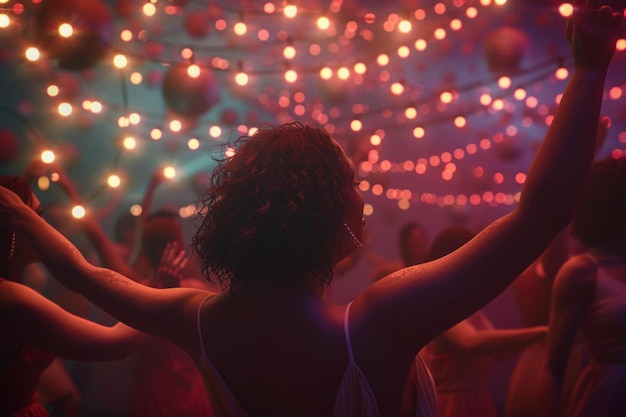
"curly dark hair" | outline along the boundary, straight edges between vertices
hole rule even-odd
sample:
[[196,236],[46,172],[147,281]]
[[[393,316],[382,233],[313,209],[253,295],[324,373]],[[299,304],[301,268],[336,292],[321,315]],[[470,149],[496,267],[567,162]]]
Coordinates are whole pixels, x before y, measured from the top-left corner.
[[591,248],[601,247],[607,249],[622,252],[626,252],[626,157],[615,158],[610,157],[603,160],[594,162],[592,167],[572,222],[572,232],[582,243]]
[[[13,236],[13,229],[11,225],[2,225],[0,228],[0,277],[6,277],[9,271],[9,260]],[[33,199],[33,194],[30,185],[20,177],[16,176],[10,176],[2,175],[0,178],[0,185],[13,191],[20,197],[22,201],[31,206]]]
[[353,174],[353,168],[340,145],[321,129],[294,122],[276,126],[264,124],[251,136],[241,136],[233,144],[237,152],[231,158],[220,160],[212,175],[209,187],[202,198],[204,209],[199,215],[201,223],[191,243],[199,257],[203,275],[211,281],[215,278],[223,288],[257,290],[261,283],[279,284],[316,277],[327,285],[332,281],[333,255],[338,249],[343,231],[342,224],[346,211],[345,200],[346,177]]

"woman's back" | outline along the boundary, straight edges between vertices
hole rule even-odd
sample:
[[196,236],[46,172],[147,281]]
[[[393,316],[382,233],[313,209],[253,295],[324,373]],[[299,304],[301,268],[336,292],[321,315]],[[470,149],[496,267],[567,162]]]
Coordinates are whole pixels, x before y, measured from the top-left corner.
[[[298,300],[292,295],[288,298],[268,297],[260,298],[256,301],[247,301],[222,294],[211,297],[203,303],[199,318],[207,357],[233,392],[253,394],[237,398],[242,408],[252,415],[294,415],[307,416],[331,415],[341,380],[348,366],[348,355],[343,329],[343,308],[325,303],[304,294]],[[228,344],[216,343],[221,340],[229,340]],[[220,317],[229,317],[228,325]]]
[[[222,295],[210,296],[202,302],[199,318],[207,364],[204,358],[200,359],[200,368],[208,384],[210,393],[218,394],[213,403],[225,401],[227,410],[236,409],[243,416],[248,415],[350,416],[401,415],[401,397],[411,363],[406,368],[395,375],[387,371],[394,369],[395,357],[381,352],[364,338],[354,334],[361,333],[370,337],[374,334],[350,329],[359,321],[350,319],[350,304],[346,307],[329,304],[304,293],[298,299],[294,297],[271,300],[265,298],[254,301],[246,301]],[[424,386],[415,387],[419,397],[434,396],[434,388],[426,376],[417,376]],[[423,416],[437,415],[427,404],[421,404],[426,398],[417,398]],[[381,374],[385,383],[374,388],[370,381],[380,380]],[[225,316],[230,318],[228,327],[218,318]],[[254,395],[236,396],[232,393],[254,393]],[[228,344],[218,343],[228,339]],[[355,355],[351,363],[351,352]]]

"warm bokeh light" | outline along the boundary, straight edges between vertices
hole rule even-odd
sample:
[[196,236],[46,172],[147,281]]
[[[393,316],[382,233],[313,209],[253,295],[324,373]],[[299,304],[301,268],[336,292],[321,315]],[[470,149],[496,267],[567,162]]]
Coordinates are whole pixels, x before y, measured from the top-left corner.
[[561,16],[565,17],[569,17],[572,14],[573,10],[573,5],[570,3],[564,3],[560,4],[558,9]]
[[120,69],[124,68],[128,65],[128,61],[125,55],[121,54],[116,54],[113,59],[113,63],[115,67]]
[[117,175],[113,174],[109,176],[108,175],[107,182],[108,186],[112,188],[118,188],[121,184],[121,178]]
[[287,4],[284,9],[283,12],[285,17],[290,18],[295,18],[298,13],[298,7],[292,4]]
[[[12,107],[29,120],[41,107],[62,127],[77,128],[83,141],[109,137],[94,130],[105,124],[118,130],[112,138],[121,151],[137,149],[131,158],[151,158],[152,147],[163,147],[158,155],[171,155],[180,165],[190,151],[199,155],[218,144],[228,158],[236,151],[226,146],[235,135],[252,133],[261,120],[313,122],[345,142],[363,180],[360,191],[392,200],[399,210],[412,210],[423,204],[442,207],[485,204],[492,207],[517,201],[518,191],[493,191],[458,194],[444,192],[446,185],[463,177],[469,163],[481,166],[480,186],[523,184],[526,173],[493,173],[489,164],[499,158],[504,138],[534,150],[540,138],[534,129],[544,129],[552,122],[561,84],[570,76],[571,61],[551,54],[541,77],[533,77],[533,64],[524,55],[518,68],[499,57],[504,68],[491,68],[477,35],[486,19],[498,20],[497,9],[505,0],[484,0],[470,4],[462,0],[438,1],[406,11],[389,4],[389,9],[372,11],[365,3],[357,14],[341,0],[333,0],[323,9],[299,9],[296,2],[265,2],[257,5],[207,8],[204,21],[185,20],[194,2],[149,0],[140,4],[143,22],[125,21],[115,28],[110,44],[115,45],[93,69],[56,69],[59,59],[54,48],[27,46],[29,36],[20,36],[16,53],[5,58],[22,57],[20,71],[43,78],[42,103],[23,100]],[[184,115],[160,104],[164,70],[181,60],[186,63],[188,76],[202,80],[209,70],[218,82],[205,88],[221,97],[204,115]],[[21,1],[0,11],[0,30],[4,33],[24,35],[24,18],[30,11]],[[392,175],[424,175],[433,185],[426,190],[392,188]],[[616,126],[611,127],[609,155],[625,155],[626,131],[620,118],[613,115]],[[85,29],[67,18],[53,34],[63,42],[75,42]],[[607,83],[604,98],[609,105],[622,108],[626,91],[622,81]],[[132,187],[114,173],[121,172],[116,165],[103,174],[109,187]],[[162,19],[176,21],[180,30],[174,34],[160,34]],[[573,12],[570,2],[559,5],[558,24]],[[403,154],[403,141],[412,140],[404,148],[419,147],[419,160]],[[180,215],[193,216],[197,207],[181,201]],[[88,158],[86,154],[65,156],[55,147],[62,162]],[[624,58],[626,39],[618,39],[616,60]],[[101,88],[99,83],[110,75],[120,84]],[[365,215],[372,215],[378,202],[366,204]],[[458,57],[463,63],[446,67],[449,58]],[[42,175],[39,186],[42,191],[48,178]],[[531,25],[520,25],[534,38]],[[550,29],[547,16],[541,28]],[[141,104],[144,90],[149,104]],[[512,52],[529,53],[513,47]],[[54,142],[64,146],[65,138]]]
[[72,36],[74,31],[73,32],[73,27],[68,23],[62,23],[58,28],[58,32],[61,37],[68,38]]
[[244,72],[238,72],[235,76],[235,80],[236,84],[240,86],[244,86],[248,84],[249,80],[249,79],[248,75]]
[[176,175],[176,170],[174,167],[170,166],[167,166],[163,168],[163,176],[168,179],[173,179]]
[[41,55],[39,49],[35,47],[28,47],[25,52],[25,56],[28,60],[33,62],[39,60]]
[[136,140],[134,137],[130,136],[125,136],[122,141],[122,145],[125,149],[130,150],[132,150],[136,148],[137,144]]
[[55,155],[53,151],[51,150],[45,150],[41,152],[40,157],[41,161],[45,163],[50,163],[54,162],[55,158]]
[[81,205],[76,205],[72,207],[71,212],[72,216],[76,219],[80,219],[85,217],[86,213],[86,212],[85,208]]
[[196,64],[192,64],[188,66],[187,70],[187,74],[192,78],[197,78],[200,76],[201,72],[201,68]]
[[65,102],[58,104],[58,111],[59,115],[66,117],[72,114],[73,110],[72,104]]

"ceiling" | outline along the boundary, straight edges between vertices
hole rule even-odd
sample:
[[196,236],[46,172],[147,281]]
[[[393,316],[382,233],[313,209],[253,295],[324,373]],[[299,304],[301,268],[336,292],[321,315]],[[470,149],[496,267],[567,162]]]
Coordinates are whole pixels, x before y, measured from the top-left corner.
[[[172,0],[145,1],[27,0],[0,3],[10,24],[0,29],[0,123],[0,173],[20,174],[43,149],[51,149],[77,186],[88,211],[112,210],[105,224],[140,200],[153,172],[167,165],[176,168],[175,177],[157,189],[154,206],[193,207],[212,167],[211,152],[224,153],[227,142],[262,122],[277,123],[296,120],[326,127],[345,147],[360,169],[367,206],[368,228],[381,239],[373,244],[376,251],[393,255],[396,229],[407,220],[422,220],[433,235],[450,221],[481,225],[510,210],[521,187],[520,181],[543,137],[566,81],[555,76],[558,68],[572,69],[564,34],[565,19],[558,11],[558,3],[513,1],[500,5],[487,1],[291,1],[298,9],[295,18],[284,17],[287,2]],[[626,151],[626,46],[621,45],[610,72],[602,115],[611,119],[599,157]],[[68,201],[53,187],[37,191],[46,205],[68,210]],[[54,27],[69,20],[74,24],[76,49],[68,49]],[[184,74],[191,63],[197,65],[201,75],[194,81],[185,81]],[[24,55],[29,46],[39,46],[42,57],[32,63]],[[106,185],[110,174],[120,175],[121,186],[114,190]],[[136,149],[126,150],[121,144],[126,136],[135,138]],[[123,55],[128,63],[121,69],[113,65],[115,55]],[[249,82],[243,87],[235,82],[238,73],[246,73]],[[71,105],[71,115],[60,116],[59,104]],[[321,29],[316,25],[320,16],[329,18],[329,27]],[[291,69],[298,78],[288,83],[284,75]],[[169,128],[174,119],[182,123],[179,132]],[[51,85],[58,86],[58,95],[49,95]],[[403,33],[403,19],[412,26]],[[234,32],[245,25],[244,35]]]

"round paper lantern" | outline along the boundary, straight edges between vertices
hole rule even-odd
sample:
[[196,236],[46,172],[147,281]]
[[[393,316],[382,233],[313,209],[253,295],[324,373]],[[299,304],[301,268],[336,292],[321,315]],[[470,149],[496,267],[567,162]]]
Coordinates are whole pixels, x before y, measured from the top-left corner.
[[141,12],[141,8],[144,3],[140,0],[115,0],[115,11],[118,16],[122,18],[129,18],[136,14]]
[[226,108],[222,110],[221,115],[221,119],[222,123],[228,126],[232,126],[236,124],[238,120],[238,113],[236,109],[232,108]]
[[[113,34],[113,19],[108,7],[98,0],[44,0],[41,5],[37,14],[35,32],[40,48],[61,67],[70,70],[82,70],[93,66],[104,54],[108,50]],[[72,32],[71,36],[62,36],[59,32],[59,27],[64,24],[71,24]]]
[[5,129],[0,129],[0,163],[9,163],[13,161],[19,152],[19,143],[18,139],[16,135],[13,131]]
[[146,81],[149,86],[154,87],[160,86],[162,83],[163,75],[160,71],[156,70],[150,70],[146,75]]
[[173,113],[185,116],[198,116],[204,113],[220,101],[219,85],[214,75],[209,69],[200,67],[200,72],[195,76],[191,76],[188,72],[189,65],[186,63],[179,63],[172,66],[167,72],[164,77],[162,85],[162,91],[165,102],[167,106]]
[[210,20],[208,15],[203,12],[193,12],[188,14],[185,21],[185,28],[187,32],[191,37],[196,38],[201,38],[206,36],[210,34],[211,30]]
[[57,97],[59,100],[68,101],[72,101],[77,98],[81,91],[82,86],[79,80],[74,73],[64,72],[59,72],[55,76],[55,82],[59,89],[59,93]]
[[159,42],[147,42],[144,47],[144,53],[147,58],[154,59],[158,58],[163,52],[165,48],[163,44]]
[[530,41],[528,36],[521,30],[508,26],[504,26],[491,33],[487,38],[484,45],[484,55],[488,68],[494,75],[498,76],[509,75],[517,71],[530,46]]
[[70,142],[66,142],[61,144],[56,148],[55,152],[57,159],[68,171],[72,169],[77,166],[81,158],[81,153],[79,148],[74,144]]

